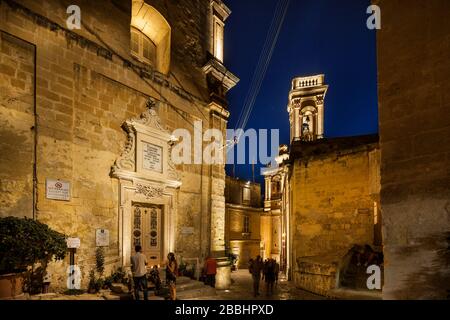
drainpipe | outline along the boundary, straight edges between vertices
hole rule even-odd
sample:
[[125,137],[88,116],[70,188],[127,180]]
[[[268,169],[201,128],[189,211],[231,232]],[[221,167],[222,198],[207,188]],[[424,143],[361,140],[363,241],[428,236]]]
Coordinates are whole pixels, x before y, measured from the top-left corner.
[[32,211],[33,220],[37,220],[37,190],[38,186],[37,177],[37,154],[38,134],[38,130],[37,99],[36,95],[37,91],[37,50],[36,45],[33,44],[34,52],[34,63],[33,96],[33,108],[34,124],[33,129],[34,133],[33,154],[33,182]]

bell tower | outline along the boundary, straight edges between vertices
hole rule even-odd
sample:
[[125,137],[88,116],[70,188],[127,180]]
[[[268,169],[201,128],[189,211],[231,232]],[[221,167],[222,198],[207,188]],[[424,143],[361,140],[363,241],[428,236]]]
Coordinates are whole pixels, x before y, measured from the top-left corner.
[[291,90],[289,93],[289,99],[288,108],[290,124],[290,141],[312,141],[323,138],[324,132],[324,101],[328,86],[324,84],[324,74],[319,75],[293,78]]

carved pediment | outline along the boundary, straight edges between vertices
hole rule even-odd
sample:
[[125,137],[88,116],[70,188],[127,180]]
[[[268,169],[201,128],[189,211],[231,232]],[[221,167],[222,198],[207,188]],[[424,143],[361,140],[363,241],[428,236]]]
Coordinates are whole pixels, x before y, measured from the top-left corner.
[[[171,146],[173,142],[171,135],[164,127],[160,118],[155,110],[156,104],[152,99],[147,104],[147,109],[139,116],[125,121],[122,127],[127,135],[127,141],[121,154],[116,160],[112,168],[112,177],[125,178],[132,180],[136,179],[154,181],[174,187],[178,187],[181,183],[181,178],[172,161],[171,156]],[[143,152],[149,153],[152,148],[157,152],[147,158],[143,156]],[[151,167],[144,165],[145,161],[150,161]],[[159,170],[151,170],[155,165]]]
[[147,103],[147,108],[139,117],[135,118],[132,119],[128,121],[131,125],[136,124],[140,124],[159,131],[169,134],[169,133],[163,126],[160,118],[154,108],[156,107],[156,102],[153,100],[149,100]]

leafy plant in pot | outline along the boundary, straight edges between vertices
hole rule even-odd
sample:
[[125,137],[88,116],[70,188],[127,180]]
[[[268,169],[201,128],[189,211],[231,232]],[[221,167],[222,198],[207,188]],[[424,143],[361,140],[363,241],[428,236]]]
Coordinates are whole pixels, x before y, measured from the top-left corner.
[[41,292],[48,263],[53,259],[58,260],[64,259],[67,250],[66,239],[65,235],[51,229],[45,224],[38,221],[26,218],[6,217],[0,219],[0,298],[6,298],[21,294],[23,285],[26,292],[33,294]]

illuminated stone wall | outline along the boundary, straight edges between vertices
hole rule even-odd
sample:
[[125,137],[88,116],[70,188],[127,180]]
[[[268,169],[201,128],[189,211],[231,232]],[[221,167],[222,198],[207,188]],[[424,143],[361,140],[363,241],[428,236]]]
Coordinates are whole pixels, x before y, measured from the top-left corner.
[[[308,279],[313,276],[301,274],[304,273],[312,274],[311,270],[322,269],[331,270],[332,262],[338,262],[354,244],[374,244],[374,233],[376,229],[374,223],[374,203],[378,200],[379,186],[379,151],[377,147],[377,136],[365,136],[334,139],[326,139],[311,143],[299,143],[293,145],[292,158],[292,174],[290,180],[290,186],[292,190],[292,201],[291,222],[293,259],[296,263],[294,278],[297,285],[321,294],[325,293],[327,288],[321,288],[319,283],[334,284],[334,274],[330,274],[326,279]],[[314,291],[314,282],[318,287]],[[318,271],[317,275],[325,275]]]
[[[250,257],[254,259],[260,253],[261,229],[261,215],[263,210],[261,204],[261,188],[259,184],[236,179],[226,176],[226,222],[225,227],[226,243],[229,252],[238,255],[238,259],[237,263],[239,268],[247,268]],[[249,188],[250,192],[250,199],[247,203],[243,201],[243,188]],[[248,217],[248,232],[244,232],[244,216]]]
[[383,299],[447,299],[450,288],[450,243],[450,93],[450,21],[448,17],[450,2],[445,0],[436,0],[414,3],[404,0],[382,0],[373,2],[380,6],[382,15],[381,30],[377,31],[378,79],[379,114],[381,161],[381,208],[383,215],[383,235],[385,261]]
[[272,221],[273,219],[270,214],[264,214],[262,215],[261,216],[261,238],[263,249],[264,249],[263,254],[264,259],[272,256],[272,238],[273,230]]
[[23,41],[2,34],[0,40],[0,148],[1,152],[0,171],[0,216],[33,217],[33,179],[34,145],[34,65],[35,52],[33,46]]

